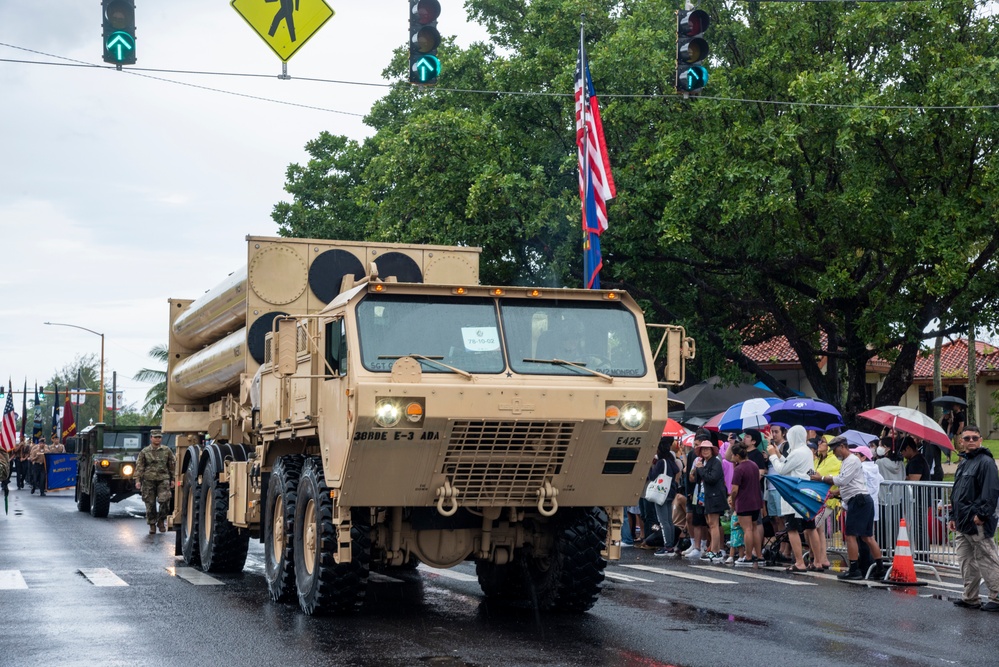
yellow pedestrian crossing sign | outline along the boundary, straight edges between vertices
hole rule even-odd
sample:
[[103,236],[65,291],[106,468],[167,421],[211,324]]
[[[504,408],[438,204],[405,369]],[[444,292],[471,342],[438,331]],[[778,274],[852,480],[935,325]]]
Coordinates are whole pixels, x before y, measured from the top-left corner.
[[283,62],[287,62],[298,49],[334,15],[334,11],[322,0],[231,0],[231,5],[261,37]]

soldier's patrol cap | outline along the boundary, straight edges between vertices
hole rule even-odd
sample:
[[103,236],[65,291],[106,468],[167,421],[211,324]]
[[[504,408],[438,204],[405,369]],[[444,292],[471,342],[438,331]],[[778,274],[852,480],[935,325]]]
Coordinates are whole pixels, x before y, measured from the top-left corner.
[[157,429],[158,430],[152,430],[150,433],[150,437],[162,437],[162,431]]

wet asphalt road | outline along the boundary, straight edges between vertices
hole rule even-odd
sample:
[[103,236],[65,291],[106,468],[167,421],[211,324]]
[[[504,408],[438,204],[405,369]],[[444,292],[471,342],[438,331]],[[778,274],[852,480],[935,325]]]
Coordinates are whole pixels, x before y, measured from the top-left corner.
[[262,574],[262,546],[253,542],[247,566],[241,575],[216,575],[214,584],[200,585],[182,577],[192,573],[174,553],[174,533],[147,536],[138,497],[113,505],[108,520],[77,513],[71,490],[43,498],[12,490],[9,516],[0,515],[0,612],[9,625],[0,638],[0,665],[333,665],[345,667],[626,666],[833,665],[974,665],[993,667],[999,663],[999,615],[953,608],[957,580],[945,577],[943,585],[900,591],[844,584],[825,577],[788,575],[774,569],[758,572],[653,558],[650,552],[627,549],[620,563],[608,567],[608,580],[601,601],[586,615],[538,615],[495,608],[484,603],[470,563],[448,571],[425,570],[374,576],[362,613],[350,618],[308,618],[294,606],[269,602]]

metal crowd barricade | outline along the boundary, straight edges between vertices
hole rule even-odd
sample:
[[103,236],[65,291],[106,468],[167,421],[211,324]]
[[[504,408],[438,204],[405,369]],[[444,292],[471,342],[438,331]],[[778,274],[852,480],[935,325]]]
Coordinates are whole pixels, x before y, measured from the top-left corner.
[[[948,528],[952,482],[883,481],[878,496],[878,519],[875,529],[875,536],[885,558],[892,558],[897,542],[901,519],[905,518],[913,561],[917,568],[960,570],[953,539]],[[826,509],[825,520],[817,528],[826,530],[828,551],[845,559],[846,546],[842,531],[844,523],[844,509],[840,507],[835,510]]]

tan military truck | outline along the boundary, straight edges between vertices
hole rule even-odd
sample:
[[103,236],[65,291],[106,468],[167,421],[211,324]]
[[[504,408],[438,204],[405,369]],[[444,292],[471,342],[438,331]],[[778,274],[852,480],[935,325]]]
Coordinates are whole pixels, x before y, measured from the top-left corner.
[[[596,602],[604,577],[605,559],[619,559],[622,507],[636,503],[668,413],[666,383],[680,383],[694,344],[679,327],[646,324],[640,307],[621,291],[479,286],[477,248],[248,237],[247,266],[195,301],[171,300],[167,404],[162,425],[177,436],[178,485],[174,518],[178,555],[210,572],[241,571],[251,538],[264,542],[266,581],[273,600],[296,600],[306,613],[349,612],[361,605],[370,568],[446,567],[473,560],[485,596],[512,603],[584,612]],[[665,382],[658,380],[653,360],[665,347]],[[649,344],[649,328],[659,341],[655,350]]]

